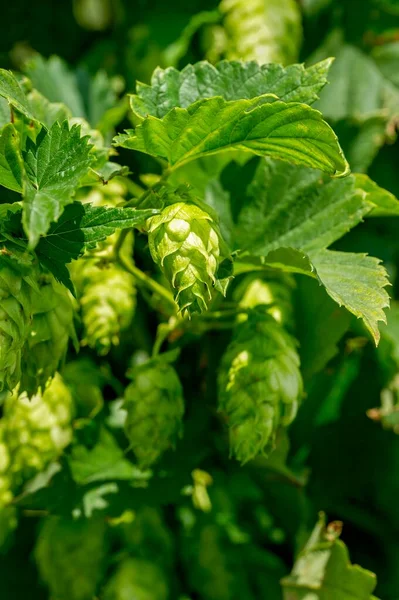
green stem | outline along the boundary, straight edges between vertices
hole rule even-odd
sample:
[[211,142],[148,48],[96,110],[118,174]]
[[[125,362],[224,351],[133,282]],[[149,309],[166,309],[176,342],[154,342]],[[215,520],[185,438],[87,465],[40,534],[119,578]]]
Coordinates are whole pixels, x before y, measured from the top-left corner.
[[134,276],[138,284],[150,290],[161,297],[165,302],[171,310],[167,310],[171,314],[175,314],[177,309],[173,296],[166,288],[159,284],[134,265],[127,262],[120,254],[116,257],[118,261],[125,270]]

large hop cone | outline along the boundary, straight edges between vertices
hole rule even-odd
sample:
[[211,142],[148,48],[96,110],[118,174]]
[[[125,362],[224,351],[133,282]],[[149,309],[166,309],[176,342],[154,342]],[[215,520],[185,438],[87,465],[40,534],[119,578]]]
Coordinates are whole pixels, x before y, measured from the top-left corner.
[[22,276],[18,271],[2,261],[0,265],[0,393],[4,390],[12,390],[21,379],[21,355],[23,346],[27,338],[31,321],[30,294],[30,278]]
[[162,569],[156,564],[147,560],[138,558],[129,558],[121,562],[116,571],[107,584],[104,591],[104,600],[166,600],[170,599],[168,582]]
[[302,393],[303,386],[299,366],[299,360],[294,339],[271,317],[256,315],[238,327],[235,334],[222,359],[218,381],[219,393],[219,408],[227,415],[231,451],[243,464],[260,453],[269,453],[274,447],[276,434],[279,427],[289,425],[295,416]]
[[127,437],[141,467],[147,467],[153,464],[166,449],[172,446],[181,432],[184,404],[181,384],[175,369],[161,356],[135,368],[132,374],[132,381],[126,389],[124,406],[127,411],[125,430]]
[[218,227],[214,219],[208,211],[190,201],[184,202],[177,201],[165,207],[160,214],[149,219],[148,226],[150,252],[154,260],[161,268],[175,292],[175,299],[183,316],[205,311],[211,296],[211,291],[217,280],[217,272],[222,252],[222,242]]
[[70,392],[58,374],[53,379],[43,394],[39,393],[30,399],[26,393],[9,395],[4,402],[2,423],[4,428],[3,438],[10,455],[10,465],[8,471],[15,487],[44,469],[52,462],[57,459],[65,447],[70,443],[72,436],[73,401]]
[[39,388],[44,389],[47,383],[62,366],[65,358],[70,337],[77,344],[76,335],[73,322],[74,316],[74,310],[70,294],[66,288],[55,280],[51,274],[42,274],[39,278],[37,291],[31,291],[31,300],[33,319],[26,345],[23,354],[23,370],[20,391],[26,391],[30,394],[36,393]]
[[[87,255],[76,262],[71,270],[72,278],[77,290],[81,308],[84,328],[84,336],[83,343],[94,349],[101,355],[106,355],[110,350],[112,346],[118,344],[121,332],[129,327],[133,319],[136,303],[136,294],[134,277],[113,261],[112,255],[116,236],[111,236],[99,249]],[[133,237],[129,233],[120,251],[130,260],[132,253]]]
[[35,558],[41,578],[48,586],[51,598],[55,600],[92,600],[96,595],[96,590],[104,575],[107,548],[106,527],[103,519],[87,519],[75,520],[55,516],[46,518],[44,525],[39,535],[34,553]]

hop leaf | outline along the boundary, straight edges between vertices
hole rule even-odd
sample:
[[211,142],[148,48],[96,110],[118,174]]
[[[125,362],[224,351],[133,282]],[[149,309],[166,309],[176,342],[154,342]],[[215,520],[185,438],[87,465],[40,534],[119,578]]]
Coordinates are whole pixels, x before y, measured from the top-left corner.
[[168,584],[163,571],[159,566],[147,560],[135,558],[130,558],[123,561],[107,584],[104,594],[104,600],[124,600],[128,598],[136,600],[167,600],[169,596]]
[[134,452],[141,467],[147,467],[153,464],[165,450],[172,445],[181,432],[181,422],[184,411],[184,405],[182,387],[175,369],[162,357],[157,358],[137,367],[132,374],[132,380],[125,392],[125,407],[127,411],[125,426],[125,431]]
[[74,520],[60,517],[50,517],[45,520],[44,525],[39,535],[34,555],[41,577],[49,588],[51,597],[57,600],[91,600],[95,595],[97,587],[103,576],[106,551],[106,527],[103,520],[97,519]]
[[72,431],[71,422],[73,414],[73,403],[71,395],[58,373],[43,394],[39,393],[30,399],[26,393],[20,394],[16,391],[7,397],[4,404],[2,424],[4,429],[3,438],[10,455],[10,464],[8,468],[8,473],[11,478],[13,487],[18,487],[23,481],[32,477],[44,469],[60,455],[62,451],[70,442],[72,438]]
[[77,344],[76,334],[73,323],[74,311],[71,296],[67,289],[56,281],[51,274],[42,274],[39,278],[38,291],[31,290],[31,302],[33,318],[28,339],[24,347],[23,356],[23,372],[21,382],[20,391],[27,391],[29,395],[37,392],[39,388],[44,390],[47,383],[62,366],[65,358],[70,337]]
[[151,254],[155,262],[160,266],[175,292],[175,299],[183,316],[206,311],[212,288],[217,282],[217,274],[218,266],[224,250],[219,230],[211,214],[195,203],[190,201],[184,202],[175,200],[180,197],[176,195],[173,202],[164,208],[161,214],[148,220],[149,244]]
[[[121,332],[129,327],[134,315],[136,303],[136,294],[134,277],[112,261],[112,254],[115,240],[115,236],[111,236],[107,241],[103,243],[100,249],[81,259],[72,266],[72,278],[78,292],[82,313],[82,318],[85,332],[83,343],[94,349],[101,355],[106,355],[110,350],[112,346],[119,343]],[[132,253],[133,237],[129,233],[120,252],[130,259]]]
[[289,425],[295,416],[302,393],[302,380],[299,369],[299,360],[294,341],[271,317],[258,315],[253,317],[239,326],[231,343],[223,356],[218,380],[219,390],[219,406],[228,418],[231,451],[243,464],[260,453],[269,453],[273,448],[278,427]]
[[28,336],[31,319],[30,284],[30,273],[25,277],[19,269],[13,267],[11,261],[1,261],[0,266],[0,393],[4,390],[12,390],[21,379],[21,355],[23,346]]

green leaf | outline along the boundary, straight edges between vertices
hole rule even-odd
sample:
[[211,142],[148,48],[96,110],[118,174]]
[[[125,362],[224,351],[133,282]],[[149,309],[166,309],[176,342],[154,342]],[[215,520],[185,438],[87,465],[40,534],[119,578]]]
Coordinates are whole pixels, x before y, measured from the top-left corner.
[[0,95],[7,100],[9,104],[13,106],[27,118],[36,120],[29,102],[20,84],[11,71],[0,69]]
[[312,376],[323,368],[338,352],[338,343],[348,329],[352,318],[349,312],[343,308],[338,307],[336,303],[328,296],[318,282],[309,278],[298,278],[296,296],[298,313],[300,317],[297,321],[297,335],[299,342],[299,350],[301,361],[301,369],[304,379],[310,380]]
[[138,469],[124,457],[124,452],[118,445],[113,435],[102,426],[97,443],[93,448],[89,449],[82,445],[74,446],[68,460],[73,478],[77,484],[83,485],[97,481],[118,480],[130,480],[137,476]]
[[21,192],[24,173],[24,167],[22,157],[20,151],[20,144],[18,134],[14,126],[10,123],[2,129],[0,137],[0,185],[17,192]]
[[339,538],[343,523],[334,522],[326,526],[325,517],[321,513],[319,521],[315,527],[306,545],[299,555],[291,573],[281,581],[285,600],[370,600],[375,599],[372,595],[377,583],[374,573],[350,563],[347,547]]
[[309,104],[318,99],[318,93],[327,82],[327,74],[333,59],[327,59],[306,69],[302,64],[291,65],[285,68],[277,64],[260,65],[256,62],[223,61],[214,66],[206,61],[188,65],[181,71],[171,67],[165,69],[157,68],[152,75],[151,85],[137,82],[137,93],[130,97],[132,110],[137,115],[144,118],[150,115],[160,118],[164,117],[171,109],[177,107],[186,108],[191,104],[202,99],[220,96],[227,101],[255,98],[265,94],[273,94],[285,102],[301,102]]
[[320,169],[332,175],[341,176],[348,174],[349,168],[333,131],[323,120],[321,114],[304,104],[275,101],[275,97],[266,95],[250,100],[239,100],[227,102],[223,98],[217,97],[198,101],[186,109],[178,108],[172,110],[162,119],[149,116],[135,129],[115,138],[116,145],[146,153],[167,160],[171,169],[175,169],[189,161],[225,150],[245,150],[260,156],[267,155],[310,167]]
[[154,209],[141,210],[133,208],[119,208],[95,207],[89,204],[82,204],[78,201],[67,206],[58,222],[52,224],[46,236],[40,240],[36,250],[40,260],[53,274],[60,281],[70,289],[73,290],[68,271],[65,265],[80,256],[87,250],[92,248],[112,234],[115,230],[129,228],[140,225],[148,218],[159,212]]
[[231,59],[253,59],[260,63],[277,63],[288,64],[297,61],[302,39],[301,12],[297,2],[293,0],[222,0],[219,7],[224,18],[223,23],[228,38],[226,58]]
[[309,255],[320,280],[329,295],[339,306],[343,306],[357,317],[362,319],[377,345],[380,338],[378,327],[378,321],[387,322],[383,309],[389,307],[389,296],[384,288],[389,284],[387,274],[379,259],[358,253],[341,252],[328,250],[323,250]]
[[32,90],[28,95],[29,101],[36,118],[48,128],[51,128],[56,121],[62,122],[73,117],[71,112],[63,103],[54,103],[50,102],[41,94],[36,90]]
[[379,186],[366,175],[364,174],[355,174],[356,184],[357,188],[362,190],[367,193],[367,200],[375,206],[369,215],[375,217],[390,216],[399,216],[399,201],[392,193]]
[[49,131],[43,129],[38,138],[36,144],[28,142],[26,152],[24,156],[27,174],[23,205],[23,224],[31,249],[36,246],[41,236],[46,234],[52,222],[57,221],[66,205],[70,203],[80,180],[87,172],[92,161],[92,157],[90,153],[91,147],[88,143],[88,137],[81,137],[80,126],[75,125],[70,129],[67,120],[60,124],[56,121]]
[[380,338],[378,327],[378,322],[387,322],[383,309],[389,307],[389,296],[385,289],[389,282],[386,271],[377,258],[370,257],[365,254],[324,250],[315,251],[307,254],[302,251],[290,248],[280,248],[272,251],[263,257],[243,257],[236,261],[234,267],[235,274],[265,269],[271,267],[287,272],[302,274],[317,279],[324,287],[327,293],[339,306],[343,306],[357,317],[362,319],[377,345]]
[[115,105],[117,101],[117,97],[112,80],[108,77],[104,71],[98,71],[93,78],[85,69],[79,69],[74,73],[60,57],[52,56],[47,60],[38,55],[27,65],[25,70],[37,90],[53,103],[63,103],[71,112],[74,117],[83,117],[95,128],[101,125],[108,130],[121,120],[126,109],[119,106],[115,112]]
[[339,180],[328,178],[318,171],[286,164],[285,162],[266,159],[260,163],[248,191],[248,196],[242,199],[243,207],[239,215],[235,233],[235,246],[256,255],[265,255],[272,250],[282,247],[290,247],[308,251],[327,247],[360,222],[365,214],[371,210],[372,206],[366,199],[366,194],[357,188],[355,178],[351,176]]

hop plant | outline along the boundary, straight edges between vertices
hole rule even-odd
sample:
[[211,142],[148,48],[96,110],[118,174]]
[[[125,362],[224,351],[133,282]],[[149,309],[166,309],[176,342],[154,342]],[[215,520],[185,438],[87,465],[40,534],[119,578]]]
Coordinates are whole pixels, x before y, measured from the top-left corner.
[[21,379],[21,362],[22,350],[29,333],[29,329],[31,321],[31,312],[30,289],[35,281],[35,273],[34,269],[25,276],[18,269],[11,266],[11,261],[6,262],[2,260],[0,264],[0,393],[4,390],[12,390]]
[[163,571],[158,565],[147,560],[135,558],[129,558],[120,563],[116,571],[109,581],[105,588],[103,600],[166,600],[169,598],[169,588],[167,580]]
[[[106,355],[110,350],[112,346],[119,343],[121,332],[129,327],[134,315],[136,303],[136,294],[134,277],[113,261],[113,250],[116,239],[114,234],[97,250],[92,252],[88,256],[76,261],[71,270],[72,278],[77,290],[81,306],[84,329],[84,338],[83,343],[96,350],[99,355]],[[133,237],[130,233],[125,239],[120,251],[129,261],[132,254]]]
[[105,522],[101,519],[86,519],[76,520],[60,517],[48,517],[45,521],[38,538],[34,553],[37,566],[42,579],[47,585],[50,591],[50,596],[56,600],[92,600],[96,593],[96,589],[103,577],[107,547],[107,534]]
[[164,355],[136,367],[132,373],[132,381],[126,389],[124,406],[127,412],[125,431],[127,437],[141,467],[145,468],[151,466],[168,447],[172,446],[181,432],[181,423],[184,412],[184,405],[182,387],[176,371],[167,361],[167,357]]
[[57,458],[72,439],[72,431],[71,422],[73,414],[73,404],[71,394],[58,373],[43,394],[39,393],[34,395],[30,400],[26,392],[20,394],[16,391],[5,399],[2,422],[3,432],[3,442],[6,446],[9,454],[9,464],[7,473],[11,480],[13,487],[18,487],[23,481],[32,477],[44,469]]
[[31,290],[31,307],[33,318],[28,338],[23,350],[23,370],[20,391],[27,391],[29,395],[37,392],[39,388],[44,389],[47,383],[61,367],[64,362],[70,337],[77,346],[77,340],[73,322],[74,312],[71,296],[67,289],[56,281],[51,274],[40,274],[38,282],[38,290]]
[[254,315],[246,322],[239,325],[232,340],[222,359],[218,380],[219,394],[219,408],[227,415],[231,451],[242,464],[253,458],[260,453],[269,453],[274,447],[276,435],[279,427],[289,425],[295,416],[303,387],[295,341],[274,319],[265,315]]
[[220,260],[225,251],[223,242],[217,225],[213,216],[203,207],[194,202],[189,196],[187,201],[177,201],[184,197],[184,192],[168,195],[168,204],[159,215],[148,220],[149,247],[153,259],[160,267],[175,292],[175,299],[183,316],[205,311],[212,296],[211,291],[217,282],[217,273]]

